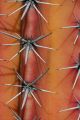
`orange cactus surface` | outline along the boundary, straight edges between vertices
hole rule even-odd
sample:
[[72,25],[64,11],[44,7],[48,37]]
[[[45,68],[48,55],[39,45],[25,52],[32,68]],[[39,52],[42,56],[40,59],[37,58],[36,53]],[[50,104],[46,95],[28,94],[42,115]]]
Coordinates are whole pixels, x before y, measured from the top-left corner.
[[[80,118],[79,112],[80,108],[75,108],[76,103],[80,106],[79,102],[80,98],[79,91],[80,86],[79,79],[79,75],[80,63],[79,58],[80,53],[79,48],[80,40],[79,42],[80,36],[80,14],[79,16],[80,8],[80,0],[40,0],[40,2],[47,2],[58,5],[51,5],[39,4],[37,8],[39,9],[41,13],[45,18],[44,18],[31,6],[28,12],[25,16],[21,22],[21,18],[24,9],[17,12],[12,15],[10,15],[13,11],[22,6],[25,2],[10,2],[2,0],[0,4],[0,107],[1,105],[0,114],[0,119],[3,120],[79,120]],[[3,45],[6,44],[14,44],[15,42],[20,43],[16,39],[1,33],[1,31],[5,31],[10,34],[20,36],[25,39],[26,41],[29,40],[35,41],[34,40],[42,35],[46,35],[50,33],[51,34],[37,42],[40,45],[46,46],[54,49],[44,49],[40,47],[35,47],[35,44],[30,43],[33,47],[37,51],[38,55],[30,48],[28,61],[25,64],[26,48],[22,53],[17,55],[14,59],[10,60],[21,48],[20,44],[18,45]],[[13,85],[18,84],[16,85],[21,85],[19,80],[16,75],[15,70],[19,72],[22,77],[27,84],[32,82],[48,68],[49,68],[48,72],[39,80],[29,88],[40,88],[49,92],[30,89],[34,94],[29,94],[26,100],[23,110],[21,110],[22,101],[24,100],[24,95],[18,97],[8,104],[7,105],[8,101],[20,92],[20,89],[17,87],[9,86],[9,84]],[[20,118],[16,118],[12,111],[12,109],[21,117]],[[76,68],[68,68],[70,67],[74,67],[76,64]],[[48,20],[48,23],[44,22]],[[9,110],[9,106],[12,108]],[[70,110],[68,108],[74,108]],[[38,56],[40,54],[41,58]],[[38,105],[40,103],[41,107]],[[68,109],[68,111],[66,110],[64,109]],[[42,62],[45,61],[46,63]],[[37,100],[33,99],[36,98]]]

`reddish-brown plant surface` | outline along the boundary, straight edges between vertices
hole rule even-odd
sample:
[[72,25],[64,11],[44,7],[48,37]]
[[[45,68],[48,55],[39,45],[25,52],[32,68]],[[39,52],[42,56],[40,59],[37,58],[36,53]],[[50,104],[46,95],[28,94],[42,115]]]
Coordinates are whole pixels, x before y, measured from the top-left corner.
[[[15,70],[20,73],[20,74],[25,81],[29,83],[36,79],[40,74],[44,73],[44,72],[48,67],[50,68],[48,72],[38,81],[37,81],[35,85],[37,88],[41,88],[55,92],[57,93],[53,94],[36,90],[37,91],[33,91],[37,99],[41,105],[41,107],[38,105],[31,94],[29,94],[24,107],[22,111],[21,109],[22,103],[24,96],[25,95],[21,95],[8,104],[13,110],[17,112],[22,119],[23,120],[74,120],[79,120],[80,118],[78,119],[79,113],[79,109],[75,109],[70,111],[60,112],[60,111],[65,109],[66,108],[70,108],[75,106],[77,102],[74,96],[76,96],[79,101],[80,99],[79,91],[80,87],[79,78],[78,79],[74,89],[72,89],[77,73],[77,69],[61,70],[59,69],[61,68],[70,66],[74,66],[78,61],[80,50],[79,52],[80,36],[77,40],[76,44],[74,46],[74,42],[77,35],[79,35],[79,25],[78,28],[70,27],[71,26],[78,25],[80,18],[79,11],[80,13],[80,1],[78,0],[45,0],[45,2],[56,3],[62,4],[59,6],[39,5],[39,10],[40,8],[41,12],[45,17],[48,22],[47,24],[40,16],[35,9],[31,7],[26,15],[22,21],[20,19],[23,11],[19,11],[14,14],[10,16],[0,16],[0,31],[5,31],[8,33],[13,34],[17,33],[21,36],[27,40],[34,40],[42,35],[45,35],[49,33],[53,33],[44,39],[43,39],[37,42],[39,43],[37,44],[46,46],[56,49],[54,50],[50,50],[36,47],[36,49],[35,49],[39,54],[46,62],[46,64],[30,49],[29,51],[28,60],[29,61],[25,62],[26,53],[26,49],[20,54],[16,56],[13,60],[9,61],[13,56],[16,53],[21,49],[21,45],[13,46],[5,46],[1,44],[8,44],[18,42],[17,40],[11,37],[7,36],[3,34],[0,34],[0,84],[20,84],[20,82],[18,78],[17,77]],[[10,86],[0,86],[0,119],[3,120],[15,120],[14,116],[13,118],[13,113],[6,104],[10,99],[20,92],[20,89],[16,87]],[[1,0],[0,7],[0,13],[4,14],[2,13],[8,14],[10,13],[19,7],[23,4],[19,2],[7,2],[7,0],[5,2]],[[69,28],[64,28],[65,26],[69,26]],[[7,59],[5,60],[2,59]]]

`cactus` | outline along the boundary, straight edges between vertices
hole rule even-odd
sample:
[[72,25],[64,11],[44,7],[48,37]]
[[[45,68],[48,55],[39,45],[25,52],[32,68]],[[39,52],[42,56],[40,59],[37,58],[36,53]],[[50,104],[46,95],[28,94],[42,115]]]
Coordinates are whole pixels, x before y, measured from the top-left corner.
[[[1,102],[2,111],[6,111],[5,114],[0,111],[1,116],[0,120],[68,120],[66,119],[73,120],[80,120],[80,112],[79,114],[80,108],[79,88],[80,84],[79,82],[80,68],[80,55],[79,46],[80,40],[79,42],[80,36],[80,17],[79,19],[80,1],[78,0],[38,0],[2,0],[0,6],[0,64],[0,86]],[[53,52],[49,52],[50,49]]]

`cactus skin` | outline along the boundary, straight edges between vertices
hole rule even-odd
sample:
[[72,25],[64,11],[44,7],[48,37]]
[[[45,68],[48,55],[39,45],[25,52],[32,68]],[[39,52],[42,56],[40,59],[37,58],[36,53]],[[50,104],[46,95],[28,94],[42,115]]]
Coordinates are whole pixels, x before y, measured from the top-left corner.
[[[37,113],[39,117],[40,115],[41,120],[64,120],[65,118],[71,120],[76,120],[77,118],[77,114],[76,116],[77,110],[74,115],[71,112],[59,113],[60,109],[63,107],[68,106],[69,102],[71,106],[71,100],[74,101],[73,96],[74,93],[79,99],[79,87],[80,85],[78,84],[73,92],[72,91],[72,87],[74,79],[76,74],[73,70],[71,71],[58,71],[57,72],[56,67],[58,68],[72,64],[75,61],[72,59],[77,59],[77,58],[79,51],[79,45],[80,41],[78,40],[76,45],[74,46],[73,47],[73,42],[75,38],[75,31],[72,35],[71,33],[73,29],[69,30],[59,29],[64,26],[71,25],[75,22],[75,17],[74,19],[73,12],[79,19],[79,9],[77,5],[79,6],[80,1],[78,0],[73,1],[68,0],[62,1],[64,0],[55,0],[55,2],[63,3],[63,6],[58,8],[47,7],[46,12],[45,12],[47,17],[49,21],[48,27],[51,32],[52,30],[54,34],[47,40],[50,42],[46,43],[50,45],[54,48],[54,46],[59,49],[55,53],[51,53],[47,55],[43,56],[46,58],[47,62],[47,66],[51,67],[49,72],[46,76],[38,85],[41,87],[49,88],[53,91],[56,90],[58,94],[54,96],[53,96],[49,94],[45,94],[39,93],[40,98],[42,105],[43,103],[43,108],[40,108],[36,106],[36,111],[35,108],[35,104],[33,98],[29,95],[28,100],[22,114],[23,118],[23,120],[33,120],[33,119]],[[21,30],[19,25],[18,24],[16,30],[14,30],[16,22],[14,21],[19,18],[18,17],[18,12],[16,17],[9,17],[7,18],[3,16],[1,16],[0,20],[3,21],[4,19],[4,25],[1,21],[0,28],[6,30],[11,30],[15,32],[19,32],[23,36],[26,38],[34,38],[38,37],[41,33],[39,26],[41,24],[35,24],[40,19],[36,12],[36,11],[31,8],[28,14],[22,22],[21,25]],[[28,63],[28,65],[24,63],[25,51],[21,54],[20,58],[20,60],[18,56],[15,60],[14,58],[14,62],[16,65],[16,69],[18,69],[19,67],[19,59],[21,64],[20,69],[22,69],[20,71],[25,80],[29,82],[36,77],[39,73],[36,68],[37,68],[36,59],[32,51],[30,51],[30,58],[31,58]],[[0,84],[4,82],[5,77],[4,76],[4,72],[6,76],[8,72],[9,76],[10,74],[10,78],[6,77],[6,80],[10,82],[8,83],[13,83],[13,81],[16,81],[15,73],[11,70],[14,68],[14,64],[11,63],[13,62],[8,63],[3,61],[1,61],[1,70],[1,76]],[[13,48],[14,47],[0,47],[0,58],[9,58],[20,48],[15,47],[15,52]],[[1,118],[2,120],[6,120],[6,115],[7,119],[16,120],[10,116],[8,110],[5,109],[3,105],[1,105],[2,109],[1,111],[0,109]],[[0,90],[1,98],[5,102],[12,96],[11,94],[13,90],[11,87],[8,91],[8,95],[7,93],[6,96],[3,96],[7,88],[2,88],[2,90]],[[8,11],[6,7],[6,6],[10,7],[7,5],[2,8],[1,6],[1,12],[3,12]],[[19,101],[15,101],[10,104],[16,108],[17,110],[17,102]],[[4,43],[5,43],[5,36],[4,35],[0,35],[1,41],[0,39],[1,44],[3,39]],[[9,41],[14,42],[14,39],[11,39],[7,37],[6,39]],[[18,93],[18,92],[17,88],[14,92],[14,94]],[[46,31],[44,27],[48,25],[43,25],[43,30]],[[45,7],[44,5],[40,7],[43,9]],[[4,111],[7,111],[4,117]],[[50,0],[49,0],[48,2],[54,2]],[[69,33],[71,35],[68,37]],[[8,69],[5,69],[5,65],[6,67]],[[13,22],[11,24],[10,20],[11,21]],[[44,52],[42,51],[40,50],[40,52]],[[3,50],[6,49],[6,51]],[[34,67],[33,65],[34,62]],[[2,112],[3,109],[3,114]]]

